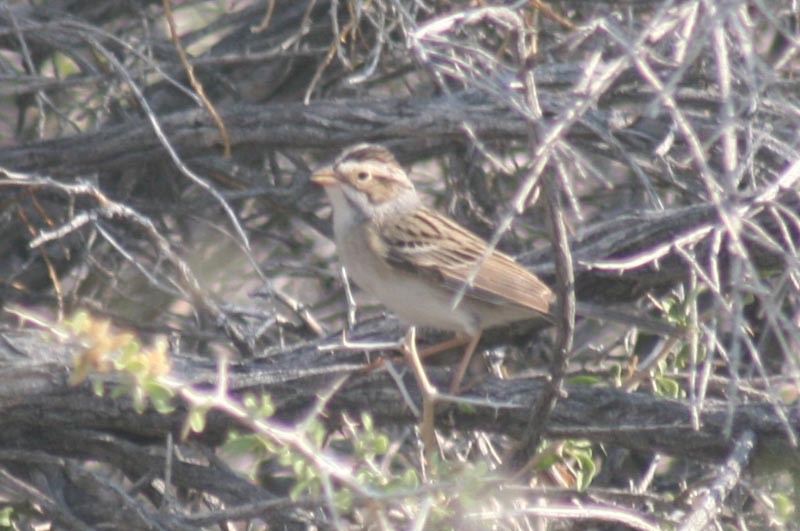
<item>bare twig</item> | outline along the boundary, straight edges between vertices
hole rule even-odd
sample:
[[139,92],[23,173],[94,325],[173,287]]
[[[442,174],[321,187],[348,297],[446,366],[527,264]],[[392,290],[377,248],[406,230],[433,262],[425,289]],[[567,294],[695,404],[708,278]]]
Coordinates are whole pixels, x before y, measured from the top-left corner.
[[737,484],[751,456],[755,442],[755,437],[753,431],[747,430],[736,439],[736,443],[727,461],[721,466],[712,483],[698,490],[702,491],[693,496],[691,504],[692,510],[682,521],[678,528],[682,531],[688,531],[706,528],[720,511],[725,500],[730,492]]
[[174,265],[182,281],[182,288],[225,329],[240,350],[244,353],[252,352],[252,347],[244,334],[237,325],[231,322],[217,304],[205,292],[189,266],[172,248],[168,240],[157,230],[152,221],[126,205],[113,201],[91,184],[67,184],[45,177],[37,177],[0,168],[0,173],[6,180],[0,182],[0,186],[27,187],[46,187],[71,197],[82,196],[92,198],[97,202],[98,208],[86,216],[85,221],[79,224],[69,223],[61,229],[40,236],[30,243],[34,248],[52,239],[60,237],[67,231],[72,231],[95,216],[99,216],[111,220],[122,219],[143,231],[160,252]]
[[[218,128],[223,142],[224,150],[224,156],[228,159],[231,155],[231,146],[229,136],[225,125],[215,107],[208,97],[202,84],[195,75],[194,69],[193,65],[189,62],[186,52],[181,44],[172,10],[171,0],[163,0],[163,4],[166,17],[170,31],[170,36],[186,73],[190,83],[194,89],[206,109],[212,117]],[[268,25],[270,8],[268,14],[265,18],[265,27],[267,23]],[[274,3],[269,7],[274,7]]]
[[572,262],[558,189],[552,179],[545,178],[545,188],[552,233],[553,246],[555,251],[558,285],[557,290],[556,333],[556,342],[550,366],[550,377],[547,389],[531,407],[528,423],[520,442],[514,461],[518,467],[527,462],[535,452],[544,427],[558,399],[564,395],[562,387],[572,346],[575,321],[575,298]]

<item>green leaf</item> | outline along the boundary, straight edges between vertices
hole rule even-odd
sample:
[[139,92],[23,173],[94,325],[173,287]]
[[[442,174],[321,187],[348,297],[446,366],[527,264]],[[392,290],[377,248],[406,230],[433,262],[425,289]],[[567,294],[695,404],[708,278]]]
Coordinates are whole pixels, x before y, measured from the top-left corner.
[[559,461],[560,457],[555,453],[551,453],[540,458],[536,463],[536,470],[544,470],[552,466],[555,462]]
[[283,448],[279,453],[278,458],[278,462],[283,466],[288,466],[292,465],[293,461],[293,456],[287,448]]
[[229,433],[228,439],[223,446],[224,450],[234,455],[240,455],[255,454],[262,457],[266,454],[268,450],[266,442],[261,436],[254,434],[241,434],[234,432]]
[[308,434],[317,447],[321,447],[325,438],[326,431],[324,426],[319,421],[313,420],[315,421],[310,422],[307,429]]
[[356,470],[354,475],[357,482],[361,484],[372,484],[375,477],[374,472],[366,468],[360,468]]
[[583,455],[579,455],[575,457],[579,464],[579,472],[576,476],[577,482],[577,489],[582,492],[588,488],[596,474],[596,466],[591,456]]
[[407,468],[400,477],[400,484],[405,487],[410,489],[417,488],[420,483],[419,478],[416,471],[412,468]]
[[126,394],[128,388],[124,385],[116,385],[116,386],[112,388],[110,393],[110,397],[114,399],[118,398]]
[[261,398],[261,402],[259,406],[257,411],[260,416],[266,418],[273,416],[276,410],[275,406],[269,394],[263,393],[260,398]]
[[566,449],[569,451],[582,451],[585,449],[589,449],[590,453],[593,446],[592,440],[584,439],[572,439],[567,442]]
[[10,506],[0,508],[0,527],[8,528],[12,528],[13,524],[14,507]]
[[191,432],[200,433],[204,430],[205,426],[207,409],[196,407],[189,410],[183,432],[186,436]]
[[262,439],[262,442],[267,453],[276,455],[280,453],[280,448],[277,443],[268,439]]
[[591,441],[582,439],[569,440],[565,445],[563,450],[564,454],[569,456],[576,460],[578,471],[576,474],[577,486],[578,491],[585,491],[590,485],[597,472],[595,463],[593,457],[593,449]]
[[389,438],[384,434],[379,434],[374,438],[372,446],[374,453],[379,454],[385,454],[388,450],[390,442]]
[[131,393],[132,398],[133,402],[133,406],[135,410],[138,414],[142,414],[146,408],[146,396],[142,387],[137,385],[132,388]]
[[566,381],[569,384],[589,386],[598,384],[602,382],[601,378],[595,375],[578,375],[567,378]]
[[246,393],[243,397],[242,403],[247,410],[252,411],[257,408],[257,403],[255,395],[251,393]]
[[147,363],[140,357],[138,356],[134,358],[129,358],[127,362],[121,367],[119,369],[127,371],[135,375],[141,375],[147,372]]
[[775,508],[776,515],[784,522],[786,522],[794,518],[796,511],[795,505],[790,497],[783,493],[777,493],[772,496]]
[[609,371],[611,378],[612,376],[613,384],[618,387],[621,386],[622,380],[623,369],[621,363],[611,363],[609,367]]
[[301,477],[309,477],[308,471],[308,467],[304,459],[300,457],[296,457],[292,463],[292,468],[296,476]]
[[121,358],[124,360],[130,360],[134,357],[138,356],[141,350],[141,345],[138,341],[134,339],[123,346],[121,350]]
[[79,334],[84,331],[88,329],[89,324],[91,320],[89,313],[84,310],[79,310],[70,318],[64,321],[65,325],[69,327],[75,334]]
[[80,74],[81,70],[72,59],[72,58],[67,55],[60,52],[55,52],[52,56],[53,67],[58,70],[59,77],[64,78],[68,77],[72,75]]
[[290,492],[290,500],[296,501],[300,496],[302,494],[310,487],[311,479],[304,479],[306,480],[299,481],[294,485]]
[[171,399],[174,397],[174,391],[155,380],[152,379],[145,382],[144,385],[145,391],[156,411],[162,414],[167,414],[172,412],[176,409]]
[[670,398],[678,398],[680,395],[680,385],[675,379],[660,376],[656,376],[655,379],[659,393]]
[[361,412],[361,420],[363,428],[365,431],[369,432],[373,430],[373,420],[371,416],[366,412]]
[[340,489],[334,493],[334,503],[338,510],[342,513],[346,513],[350,511],[352,507],[353,501],[353,496],[351,491],[347,489]]

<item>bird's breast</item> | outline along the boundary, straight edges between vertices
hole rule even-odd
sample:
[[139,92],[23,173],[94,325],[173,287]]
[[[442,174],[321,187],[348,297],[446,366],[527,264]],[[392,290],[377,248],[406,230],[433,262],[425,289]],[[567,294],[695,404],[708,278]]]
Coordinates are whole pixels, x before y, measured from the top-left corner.
[[477,332],[481,328],[479,318],[471,313],[465,304],[453,310],[451,292],[435,285],[431,280],[391,266],[385,259],[381,247],[384,243],[363,225],[352,224],[346,227],[335,227],[335,236],[340,259],[346,270],[348,275],[357,285],[395,313],[408,324],[470,334]]

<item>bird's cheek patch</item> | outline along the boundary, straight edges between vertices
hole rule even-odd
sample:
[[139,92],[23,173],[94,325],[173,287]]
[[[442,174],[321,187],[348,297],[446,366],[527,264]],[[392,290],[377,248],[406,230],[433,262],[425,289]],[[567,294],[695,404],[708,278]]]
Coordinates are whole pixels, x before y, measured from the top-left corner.
[[379,205],[382,204],[393,197],[393,192],[391,184],[379,179],[373,179],[369,186],[365,191],[371,203],[375,205]]

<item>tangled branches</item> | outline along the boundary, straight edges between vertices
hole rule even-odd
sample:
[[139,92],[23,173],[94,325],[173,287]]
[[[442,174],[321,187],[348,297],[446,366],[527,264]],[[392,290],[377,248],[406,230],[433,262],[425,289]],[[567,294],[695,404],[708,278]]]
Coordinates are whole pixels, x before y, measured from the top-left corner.
[[[587,518],[646,529],[667,525],[694,529],[713,521],[744,528],[790,518],[796,500],[800,316],[797,102],[798,23],[790,8],[758,1],[548,2],[466,6],[434,1],[379,0],[206,2],[55,1],[0,4],[0,106],[0,299],[2,303],[0,479],[3,513],[18,522],[55,522],[64,527],[187,528],[254,519],[285,526],[390,527],[525,525],[540,518],[564,527]],[[570,291],[608,320],[580,319],[572,327],[568,303],[554,332],[520,327],[493,331],[481,347],[492,376],[478,376],[463,403],[436,408],[438,462],[421,456],[415,426],[420,397],[414,381],[392,351],[405,329],[356,291],[357,312],[338,272],[322,197],[308,184],[309,169],[351,142],[384,142],[407,165],[429,201],[531,267],[568,301]],[[87,351],[86,337],[63,336],[62,323],[83,310],[127,340],[100,343],[116,371],[96,373],[75,387],[68,376]],[[170,373],[139,382],[134,354],[157,337],[169,338]],[[253,485],[220,446],[233,433],[252,464]],[[434,385],[447,380],[447,367],[425,367]],[[491,494],[476,497],[465,484],[477,484]]]

